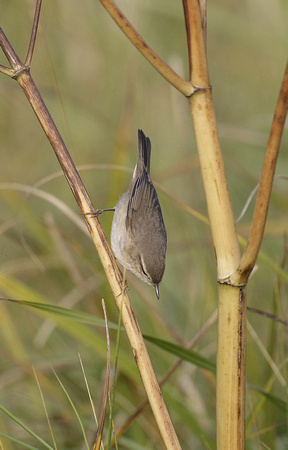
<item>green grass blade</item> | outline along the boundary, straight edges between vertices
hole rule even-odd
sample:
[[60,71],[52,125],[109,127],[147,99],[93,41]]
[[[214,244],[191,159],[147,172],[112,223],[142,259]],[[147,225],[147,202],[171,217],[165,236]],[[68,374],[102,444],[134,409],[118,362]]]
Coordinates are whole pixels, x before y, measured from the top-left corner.
[[6,438],[12,442],[14,442],[21,445],[22,446],[31,450],[39,450],[38,448],[33,446],[29,444],[24,443],[24,442],[17,439],[11,436],[4,433],[0,432],[0,436]]
[[89,450],[89,446],[86,435],[84,427],[79,414],[72,400],[64,386],[54,369],[52,368],[53,371],[58,381],[70,404],[71,405],[74,412],[80,425],[84,439],[87,449],[88,450]]
[[[177,356],[184,360],[193,364],[200,368],[208,370],[216,374],[216,364],[207,359],[196,352],[186,349],[176,344],[163,340],[146,335],[144,335],[144,338],[158,346],[164,350]],[[281,411],[286,412],[288,408],[288,403],[280,398],[274,395],[255,385],[248,383],[248,386],[253,389],[265,396],[269,401]]]
[[36,434],[19,419],[15,416],[8,410],[2,405],[0,405],[0,410],[6,414],[9,417],[26,431],[27,431],[27,433],[34,437],[36,440],[42,444],[47,448],[51,450],[53,450],[54,449],[41,438]]
[[[8,299],[4,297],[0,297],[0,300],[6,300],[14,303],[18,303],[27,306],[35,308],[53,314],[77,321],[78,322],[89,324],[91,325],[105,327],[105,323],[103,319],[100,319],[88,313],[83,312],[76,310],[66,308],[51,304],[17,299]],[[113,323],[109,322],[109,328],[117,330],[119,326]]]
[[255,385],[248,383],[248,385],[251,389],[255,390],[263,395],[275,406],[280,410],[284,412],[287,412],[288,410],[288,403],[280,398],[274,395]]
[[175,355],[186,361],[192,363],[200,368],[208,370],[214,373],[216,372],[216,363],[213,362],[197,353],[197,352],[186,349],[176,344],[160,339],[144,335],[145,339],[153,343],[166,351]]

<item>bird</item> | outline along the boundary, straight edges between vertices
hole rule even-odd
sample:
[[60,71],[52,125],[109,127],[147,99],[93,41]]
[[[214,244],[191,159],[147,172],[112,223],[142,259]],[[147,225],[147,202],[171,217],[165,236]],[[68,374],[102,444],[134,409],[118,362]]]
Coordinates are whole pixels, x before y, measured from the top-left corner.
[[146,283],[153,286],[158,300],[160,296],[159,285],[163,276],[165,268],[167,241],[167,234],[157,193],[150,177],[151,141],[140,128],[138,131],[138,156],[132,179],[127,192],[123,194],[114,209],[114,215],[111,230],[111,247],[116,260],[126,269],[133,273],[140,279]]

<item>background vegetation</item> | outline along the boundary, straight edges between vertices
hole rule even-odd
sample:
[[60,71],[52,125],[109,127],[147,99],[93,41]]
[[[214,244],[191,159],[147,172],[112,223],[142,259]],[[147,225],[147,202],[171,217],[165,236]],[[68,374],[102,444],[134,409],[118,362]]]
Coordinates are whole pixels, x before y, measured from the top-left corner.
[[[160,289],[161,297],[158,303],[152,288],[129,276],[130,295],[143,332],[161,338],[181,342],[190,342],[217,308],[217,291],[215,263],[209,227],[179,204],[178,200],[206,216],[206,208],[188,104],[182,96],[168,85],[132,47],[97,1],[51,0],[43,4],[32,70],[34,78],[82,176],[96,208],[112,207],[127,188],[136,159],[137,129],[142,128],[152,141],[152,177],[157,186],[168,233],[167,267]],[[17,83],[2,76],[0,84],[0,134],[1,138],[0,191],[1,236],[0,253],[0,295],[55,304],[74,308],[103,318],[101,299],[105,299],[109,320],[118,322],[118,314],[97,255],[88,236],[55,200],[63,201],[79,221],[79,214],[69,188],[47,141]],[[223,0],[208,3],[208,60],[221,141],[235,216],[238,217],[247,199],[258,183],[268,134],[287,58],[288,6],[285,1],[240,2]],[[105,329],[42,314],[33,309],[2,301],[0,305],[0,403],[52,445],[44,410],[32,367],[37,373],[59,449],[82,449],[83,437],[74,413],[52,370],[56,371],[77,407],[90,442],[94,439],[95,426],[78,356],[80,352],[95,404],[100,407],[106,368]],[[287,270],[287,179],[287,153],[288,137],[287,125],[281,148],[265,236],[257,270],[249,283],[248,305],[287,319],[287,279],[280,275],[278,269]],[[163,391],[183,448],[215,448],[215,377],[184,362]],[[119,5],[150,45],[182,75],[188,73],[186,53],[185,27],[181,2],[147,0],[143,2],[118,1]],[[247,313],[251,329],[248,335],[247,380],[287,400],[287,328],[256,313]],[[287,415],[248,388],[247,397],[247,448],[285,449],[288,445]],[[145,397],[129,345],[124,334],[121,338],[115,412],[116,429],[131,414]],[[29,41],[35,1],[3,0],[1,10],[1,26],[20,56],[24,59]],[[121,440],[120,448],[163,448],[153,419],[148,408]],[[40,445],[17,424],[1,412],[0,431],[32,445]],[[160,379],[176,358],[148,343],[153,364]],[[216,359],[216,324],[198,341],[197,350],[212,361]],[[253,210],[251,205],[238,224],[239,235],[246,238]],[[35,186],[52,196],[49,200],[27,192],[27,187]],[[100,219],[109,235],[112,217],[108,213]],[[6,450],[21,447],[3,438],[2,443]],[[111,337],[114,348],[116,333],[112,329]],[[0,54],[0,64],[6,64],[4,55]],[[275,364],[274,369],[265,351]]]

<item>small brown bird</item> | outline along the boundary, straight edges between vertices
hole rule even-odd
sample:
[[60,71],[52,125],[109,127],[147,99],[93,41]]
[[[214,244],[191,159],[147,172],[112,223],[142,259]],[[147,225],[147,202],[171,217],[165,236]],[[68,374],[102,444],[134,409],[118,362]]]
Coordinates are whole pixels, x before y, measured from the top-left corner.
[[111,245],[113,253],[120,264],[133,273],[139,278],[145,282],[153,286],[159,299],[159,284],[163,276],[165,265],[167,242],[167,235],[157,194],[150,177],[150,168],[151,142],[142,130],[138,130],[138,159],[128,191],[122,195],[116,206],[111,231]]

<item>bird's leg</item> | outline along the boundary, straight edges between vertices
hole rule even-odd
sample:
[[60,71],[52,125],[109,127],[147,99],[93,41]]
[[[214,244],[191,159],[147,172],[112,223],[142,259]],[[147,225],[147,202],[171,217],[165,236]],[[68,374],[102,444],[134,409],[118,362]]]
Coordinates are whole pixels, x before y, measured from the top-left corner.
[[81,214],[84,215],[90,215],[94,216],[94,217],[99,215],[103,213],[103,212],[110,211],[115,211],[115,208],[111,208],[109,209],[98,209],[94,211]]

